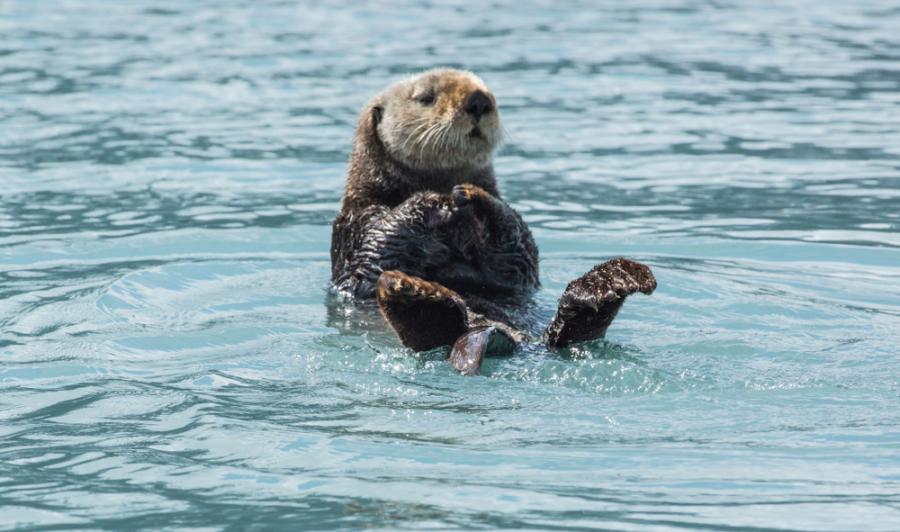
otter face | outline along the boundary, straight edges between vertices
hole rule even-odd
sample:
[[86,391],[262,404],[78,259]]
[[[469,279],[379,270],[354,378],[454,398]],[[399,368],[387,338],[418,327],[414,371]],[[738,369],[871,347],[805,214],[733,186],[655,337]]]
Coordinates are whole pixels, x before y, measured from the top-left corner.
[[425,169],[444,169],[481,167],[490,164],[492,155],[500,140],[500,122],[495,98],[483,81],[470,72],[446,69],[428,71],[393,85],[375,99],[375,108],[381,113],[377,128],[379,138],[394,158],[413,167]]

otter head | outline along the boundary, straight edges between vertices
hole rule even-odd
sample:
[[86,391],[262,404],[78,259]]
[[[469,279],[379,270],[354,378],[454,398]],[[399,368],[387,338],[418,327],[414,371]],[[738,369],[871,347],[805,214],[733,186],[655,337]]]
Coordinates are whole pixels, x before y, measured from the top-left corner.
[[470,72],[450,69],[438,69],[424,72],[393,85],[374,98],[367,110],[371,115],[370,123],[378,139],[392,158],[413,168],[428,170],[467,168],[479,168],[490,165],[493,153],[500,140],[500,122],[495,98],[483,81]]

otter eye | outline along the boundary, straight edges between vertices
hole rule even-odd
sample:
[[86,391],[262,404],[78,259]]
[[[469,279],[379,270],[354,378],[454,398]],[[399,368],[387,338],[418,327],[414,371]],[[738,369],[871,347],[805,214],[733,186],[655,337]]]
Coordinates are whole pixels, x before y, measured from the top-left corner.
[[433,104],[435,101],[435,97],[434,93],[428,92],[415,97],[415,100],[419,102],[420,104],[428,106]]

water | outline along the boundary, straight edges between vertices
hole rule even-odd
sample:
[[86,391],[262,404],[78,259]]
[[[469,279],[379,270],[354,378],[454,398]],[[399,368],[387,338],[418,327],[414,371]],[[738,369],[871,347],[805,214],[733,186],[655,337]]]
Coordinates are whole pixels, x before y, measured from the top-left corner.
[[[345,5],[341,2],[34,2],[0,2],[0,527],[63,528],[517,528],[897,530],[900,526],[900,141],[900,7],[886,2],[613,2],[605,4],[495,2],[485,11],[466,3]],[[652,265],[661,286],[652,297],[631,297],[606,338],[561,357],[530,347],[514,358],[489,360],[482,377],[460,378],[439,357],[408,354],[382,325],[340,307],[328,294],[330,223],[337,210],[356,113],[372,93],[396,78],[435,65],[466,67],[479,73],[499,97],[507,138],[495,162],[503,192],[534,230],[542,255],[541,307],[548,315],[567,281],[608,257],[624,254]]]

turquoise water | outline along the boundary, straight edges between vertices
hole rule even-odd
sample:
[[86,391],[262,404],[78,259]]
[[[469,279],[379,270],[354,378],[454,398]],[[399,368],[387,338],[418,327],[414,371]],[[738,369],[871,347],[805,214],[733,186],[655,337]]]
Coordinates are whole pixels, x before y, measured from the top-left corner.
[[[0,3],[0,526],[28,528],[420,528],[898,530],[900,520],[900,6],[886,2],[567,2],[494,2],[486,12],[465,3],[385,3],[347,8],[342,2],[22,2]],[[370,95],[397,77],[436,65],[467,67],[479,73],[498,96],[507,138],[495,161],[503,193],[533,228],[542,253],[540,307],[546,320],[567,281],[613,255],[626,255],[651,264],[660,282],[655,295],[631,297],[604,341],[582,346],[563,357],[529,347],[514,357],[487,361],[482,377],[460,378],[436,355],[413,357],[373,316],[348,310],[328,295],[330,223],[338,207],[356,113]]]

